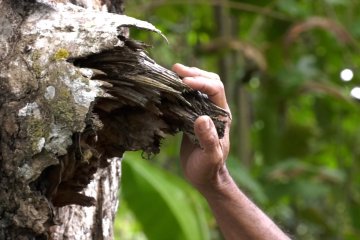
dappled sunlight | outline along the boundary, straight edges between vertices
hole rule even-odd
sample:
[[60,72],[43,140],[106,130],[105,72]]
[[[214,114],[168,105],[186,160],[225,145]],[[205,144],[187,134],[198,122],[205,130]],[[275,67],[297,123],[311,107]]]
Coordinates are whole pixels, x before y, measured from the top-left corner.
[[341,71],[340,76],[343,81],[347,82],[352,80],[354,76],[354,74],[352,70],[350,69],[345,69]]
[[360,100],[360,87],[356,87],[352,89],[351,92],[351,96],[356,99]]

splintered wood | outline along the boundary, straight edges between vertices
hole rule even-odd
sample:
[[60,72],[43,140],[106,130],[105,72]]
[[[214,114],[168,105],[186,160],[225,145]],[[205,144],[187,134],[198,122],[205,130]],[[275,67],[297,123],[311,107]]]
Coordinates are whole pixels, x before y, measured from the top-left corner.
[[193,129],[194,122],[200,115],[207,115],[211,117],[215,124],[220,139],[224,136],[225,125],[228,115],[226,111],[213,104],[204,94],[190,88],[173,72],[162,67],[144,53],[140,44],[127,39],[124,45],[84,57],[67,60],[87,73],[91,72],[90,81],[100,81],[103,89],[106,93],[96,98],[86,120],[86,127],[81,133],[73,134],[73,143],[67,150],[67,154],[60,157],[61,164],[48,168],[37,181],[41,182],[44,178],[49,180],[49,176],[57,176],[61,179],[60,184],[54,180],[46,190],[46,195],[54,205],[59,207],[71,204],[76,204],[84,206],[92,206],[95,200],[79,192],[90,183],[97,169],[107,167],[109,163],[108,159],[115,157],[121,157],[124,151],[141,150],[148,156],[158,153],[160,149],[160,142],[168,134],[174,134],[181,131],[188,135],[193,142],[197,144]]
[[132,40],[126,39],[123,46],[88,56],[83,58],[73,59],[75,66],[93,69],[92,79],[104,81],[103,87],[109,96],[97,98],[93,108],[93,113],[101,122],[103,126],[98,131],[98,140],[97,149],[108,157],[113,157],[114,149],[129,150],[142,150],[147,154],[159,153],[160,140],[167,134],[174,134],[181,130],[197,143],[193,128],[194,121],[201,115],[209,115],[215,123],[219,137],[223,137],[225,124],[224,120],[228,113],[215,105],[203,94],[190,88],[173,72],[162,67],[146,55],[141,44]]

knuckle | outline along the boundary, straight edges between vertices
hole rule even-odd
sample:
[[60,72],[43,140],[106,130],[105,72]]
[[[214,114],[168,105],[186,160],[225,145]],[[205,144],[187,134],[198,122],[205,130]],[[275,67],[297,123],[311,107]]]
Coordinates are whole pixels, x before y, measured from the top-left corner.
[[230,129],[232,125],[232,121],[231,116],[230,118],[231,115],[231,113],[229,113],[230,115],[229,117],[226,118],[225,123],[226,127],[229,129]]
[[225,88],[223,82],[219,81],[218,80],[216,88],[220,91],[224,92],[225,90]]
[[212,77],[217,80],[220,80],[220,76],[219,75],[215,73],[211,73]]

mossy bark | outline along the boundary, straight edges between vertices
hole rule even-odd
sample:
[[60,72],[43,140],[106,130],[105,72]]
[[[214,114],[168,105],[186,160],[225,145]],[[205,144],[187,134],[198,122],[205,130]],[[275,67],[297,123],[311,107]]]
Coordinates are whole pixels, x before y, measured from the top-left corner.
[[[39,26],[39,20],[48,18],[48,22],[55,21],[51,13],[56,2],[44,4],[33,1],[21,1],[5,0],[0,2],[0,22],[2,26],[0,33],[0,154],[0,239],[113,239],[112,225],[118,202],[117,196],[119,184],[121,160],[117,159],[110,161],[108,166],[96,172],[91,183],[82,191],[95,200],[93,207],[74,205],[57,208],[46,198],[45,193],[36,188],[34,182],[49,167],[59,165],[59,157],[67,154],[75,133],[83,131],[86,125],[86,119],[94,97],[83,98],[85,94],[101,95],[102,91],[97,85],[92,83],[77,69],[66,61],[74,44],[59,37],[55,42],[56,36],[45,26]],[[98,1],[94,0],[91,7],[97,10],[107,9]],[[109,0],[108,7],[112,12],[122,10],[122,5],[113,6]],[[70,28],[68,32],[58,30],[60,34],[71,33]],[[90,7],[84,3],[77,1],[83,7]],[[127,34],[126,27],[119,34]],[[116,40],[116,36],[112,39],[104,39],[109,42]],[[106,43],[95,47],[106,47]],[[77,44],[82,45],[81,38]]]

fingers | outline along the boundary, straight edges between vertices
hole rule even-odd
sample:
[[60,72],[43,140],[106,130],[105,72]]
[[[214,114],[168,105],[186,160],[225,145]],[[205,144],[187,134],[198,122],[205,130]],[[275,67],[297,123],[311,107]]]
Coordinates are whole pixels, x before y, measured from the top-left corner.
[[173,66],[173,70],[179,75],[183,77],[183,82],[192,88],[197,90],[208,95],[209,99],[215,104],[222,108],[229,110],[225,95],[224,86],[220,79],[218,75],[214,73],[204,71],[197,68],[184,66],[184,65],[178,63]]
[[196,77],[187,77],[183,78],[183,82],[192,88],[206,94],[213,103],[220,107],[224,109],[228,109],[228,105],[226,99],[224,90],[224,86],[220,80],[216,81],[212,81],[208,78],[200,76]]
[[201,146],[205,153],[209,154],[216,158],[216,154],[220,154],[222,152],[221,149],[219,140],[217,132],[215,126],[210,117],[206,116],[200,116],[195,122],[194,126],[194,130],[197,137]]
[[178,63],[174,64],[172,69],[180,76],[183,77],[189,77],[202,76],[213,79],[217,79],[220,80],[220,78],[217,74],[210,72],[205,71],[195,67],[188,67],[182,64]]

